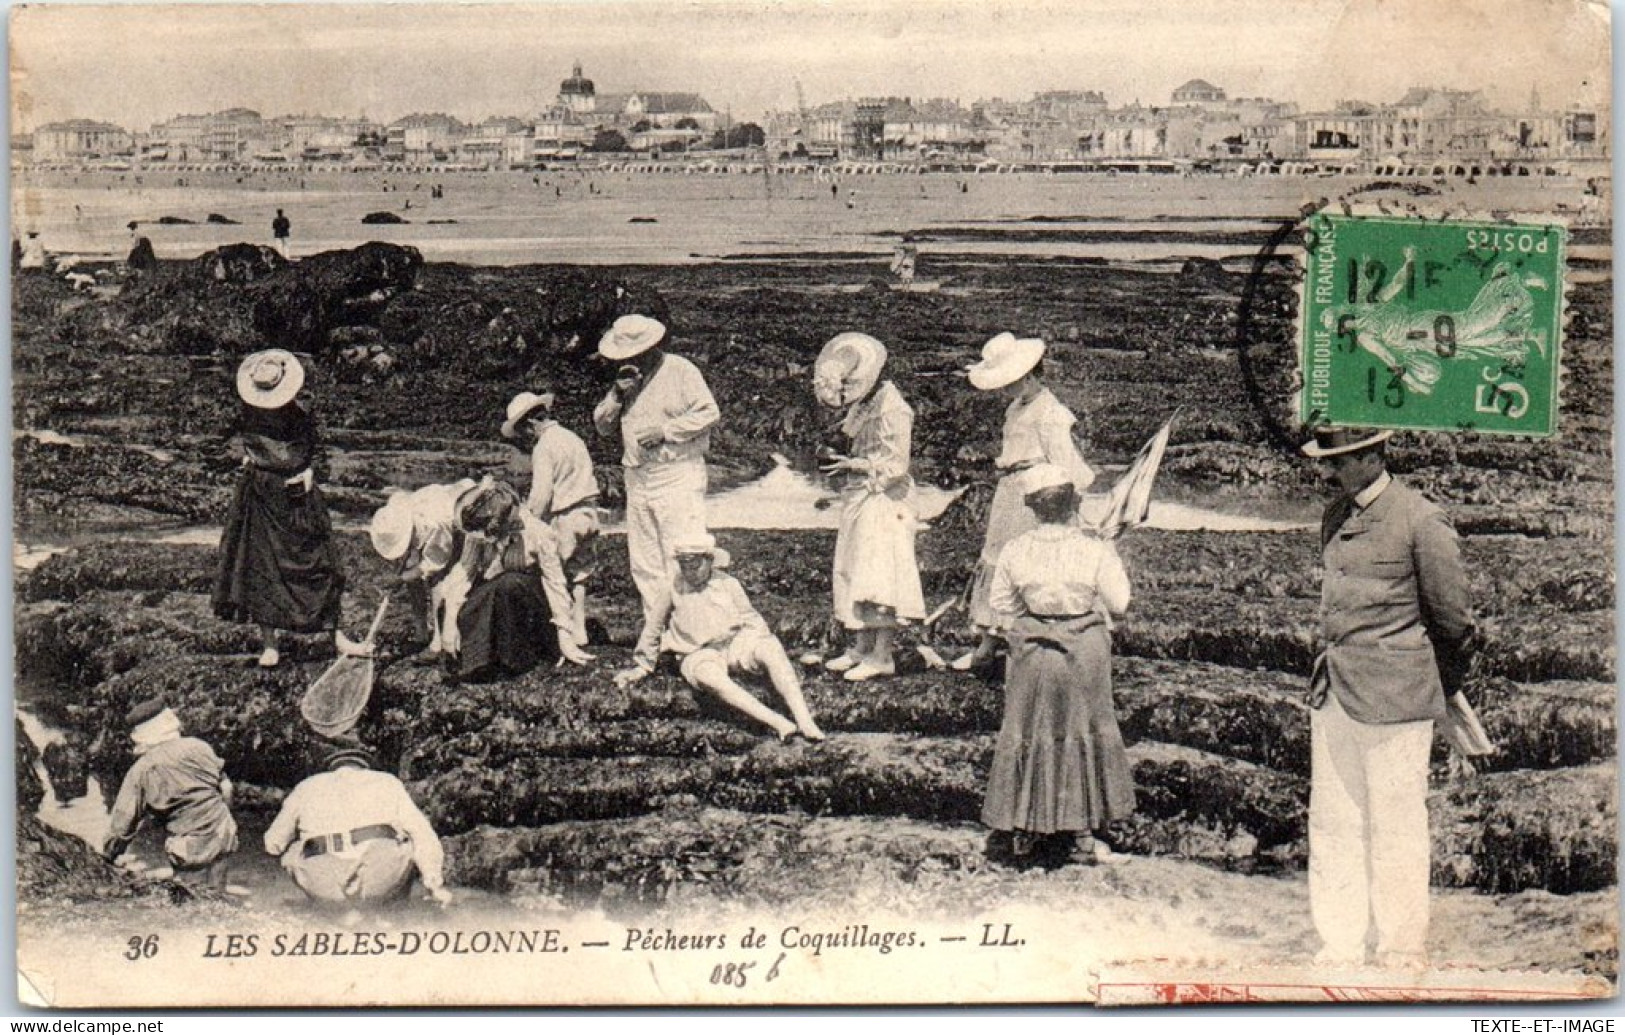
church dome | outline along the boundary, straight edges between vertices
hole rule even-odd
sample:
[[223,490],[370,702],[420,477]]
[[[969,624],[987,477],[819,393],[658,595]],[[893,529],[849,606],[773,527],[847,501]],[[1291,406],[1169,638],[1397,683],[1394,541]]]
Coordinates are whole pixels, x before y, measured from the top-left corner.
[[595,86],[592,80],[585,78],[582,73],[582,66],[577,62],[573,68],[573,74],[561,82],[560,91],[560,96],[575,96],[592,97],[595,92]]

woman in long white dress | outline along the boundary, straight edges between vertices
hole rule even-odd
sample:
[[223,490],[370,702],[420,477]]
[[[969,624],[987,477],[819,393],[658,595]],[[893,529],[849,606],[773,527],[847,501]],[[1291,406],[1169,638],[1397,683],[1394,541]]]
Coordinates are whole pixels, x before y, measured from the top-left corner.
[[1006,543],[1037,526],[1036,518],[1024,503],[1019,486],[1021,473],[1043,462],[1063,469],[1079,494],[1087,490],[1096,476],[1083,458],[1072,435],[1076,417],[1042,382],[1045,343],[1039,339],[1018,339],[1007,331],[986,342],[981,361],[968,369],[969,380],[978,390],[999,392],[1011,400],[1006,411],[1001,450],[994,464],[1000,475],[988,516],[988,527],[971,588],[970,616],[981,636],[975,648],[951,663],[954,670],[965,671],[991,659],[997,642],[991,631],[994,621],[988,598],[993,569]]
[[814,388],[819,401],[830,408],[848,407],[840,428],[851,440],[851,455],[827,457],[824,471],[844,481],[832,579],[835,616],[852,637],[844,653],[826,662],[825,667],[855,682],[894,674],[893,640],[898,623],[923,620],[926,612],[915,554],[916,519],[910,463],[913,412],[892,382],[879,380],[887,352],[878,340],[860,333],[843,333],[827,342],[814,367]]

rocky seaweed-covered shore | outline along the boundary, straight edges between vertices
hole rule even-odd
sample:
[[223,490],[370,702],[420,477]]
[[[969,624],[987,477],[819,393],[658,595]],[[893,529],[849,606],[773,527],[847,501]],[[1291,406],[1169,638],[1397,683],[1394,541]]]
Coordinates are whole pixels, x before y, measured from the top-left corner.
[[[312,746],[296,711],[299,694],[327,663],[322,644],[301,643],[276,673],[251,669],[252,631],[218,622],[207,610],[213,547],[129,539],[129,531],[219,522],[234,474],[219,439],[234,404],[228,375],[244,352],[276,342],[312,355],[311,397],[331,448],[324,476],[335,511],[355,519],[379,503],[384,487],[510,467],[494,433],[507,397],[544,373],[560,384],[562,419],[580,426],[603,384],[590,346],[610,318],[638,308],[670,320],[678,350],[701,363],[725,412],[713,459],[740,478],[768,470],[775,452],[805,471],[831,428],[810,400],[808,363],[832,332],[861,327],[892,347],[892,374],[917,410],[916,467],[923,481],[971,488],[919,541],[928,597],[938,603],[958,591],[976,551],[1000,408],[953,376],[992,332],[1013,327],[1052,342],[1051,382],[1089,419],[1092,459],[1121,464],[1176,406],[1185,407],[1162,477],[1170,489],[1236,499],[1322,496],[1312,472],[1274,445],[1237,364],[1233,334],[1244,275],[1195,259],[1176,272],[967,257],[938,263],[951,279],[936,295],[890,291],[874,262],[801,260],[599,269],[426,266],[409,250],[380,244],[286,264],[246,244],[137,275],[87,297],[42,274],[14,278],[15,414],[14,462],[18,537],[77,543],[16,580],[19,702],[62,731],[104,788],[127,766],[118,718],[131,701],[163,692],[266,810],[304,773]],[[866,851],[889,882],[956,882],[974,896],[1011,879],[981,858],[975,821],[1000,702],[997,680],[929,671],[916,653],[897,681],[856,687],[808,672],[808,699],[832,739],[822,746],[771,744],[693,695],[672,671],[624,691],[608,684],[633,632],[635,597],[617,549],[594,598],[607,635],[596,669],[539,672],[506,684],[449,687],[403,659],[418,646],[399,607],[391,610],[367,729],[446,835],[453,881],[510,896],[544,893],[586,903],[646,907],[697,892],[773,899],[794,894],[802,873],[849,873],[847,852]],[[1605,283],[1571,290],[1561,436],[1546,442],[1408,435],[1395,442],[1394,467],[1456,516],[1490,646],[1477,702],[1500,751],[1474,776],[1449,775],[1442,746],[1436,756],[1434,883],[1504,896],[1514,913],[1559,895],[1578,924],[1612,917],[1616,847],[1610,313]],[[1298,697],[1313,652],[1317,588],[1313,534],[1134,531],[1123,544],[1137,599],[1115,637],[1117,698],[1140,789],[1138,816],[1119,833],[1126,851],[1275,883],[1302,868],[1308,721]],[[794,652],[826,647],[829,532],[721,532],[738,575]],[[1290,372],[1293,304],[1288,270],[1267,272],[1250,355],[1273,400]],[[347,627],[363,627],[386,576],[360,534],[344,533]],[[1613,955],[1593,947],[1551,960],[1531,946],[1529,963],[1614,972]],[[955,615],[928,637],[944,653],[969,636]],[[610,447],[594,444],[606,485],[616,481]],[[42,898],[78,893],[50,888],[56,868],[39,868]],[[1145,882],[1175,896],[1177,880],[1158,868]]]

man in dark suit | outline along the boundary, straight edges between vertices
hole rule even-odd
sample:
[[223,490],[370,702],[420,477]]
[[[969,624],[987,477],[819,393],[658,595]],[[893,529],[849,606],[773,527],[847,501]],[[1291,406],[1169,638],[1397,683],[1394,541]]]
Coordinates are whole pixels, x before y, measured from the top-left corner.
[[1327,509],[1322,526],[1323,569],[1322,622],[1325,649],[1316,662],[1310,688],[1312,779],[1309,823],[1311,912],[1322,943],[1318,964],[1364,964],[1368,929],[1375,927],[1377,964],[1392,967],[1425,967],[1430,859],[1427,805],[1428,765],[1434,721],[1446,715],[1446,695],[1458,692],[1475,632],[1468,585],[1453,527],[1441,509],[1388,475],[1383,446],[1392,433],[1323,428],[1302,448],[1305,455],[1322,460],[1341,493]]

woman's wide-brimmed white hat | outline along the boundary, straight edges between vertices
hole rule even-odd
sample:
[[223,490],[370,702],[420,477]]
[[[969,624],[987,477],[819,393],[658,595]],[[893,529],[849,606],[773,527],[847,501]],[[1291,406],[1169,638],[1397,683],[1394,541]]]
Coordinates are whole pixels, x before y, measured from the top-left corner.
[[407,493],[397,492],[392,494],[384,506],[375,511],[368,528],[369,537],[375,550],[385,561],[396,561],[409,551],[414,532],[414,522]]
[[1373,447],[1389,439],[1393,433],[1390,429],[1375,431],[1360,429],[1322,429],[1315,430],[1313,438],[1301,446],[1301,452],[1307,457],[1320,458],[1357,452]]
[[1019,339],[1006,331],[989,340],[983,347],[981,360],[967,369],[968,377],[973,386],[981,390],[994,390],[1012,384],[1030,372],[1043,357],[1046,347],[1043,341],[1035,338]]
[[550,408],[554,398],[551,393],[540,394],[526,391],[520,393],[507,405],[505,421],[501,428],[501,433],[504,438],[513,438],[517,435],[519,423],[524,420],[537,408]]
[[632,358],[659,344],[666,337],[667,329],[660,321],[640,315],[633,314],[619,317],[599,341],[599,352],[604,358],[616,361]]
[[886,348],[880,341],[866,334],[855,332],[844,332],[830,339],[819,353],[814,365],[814,389],[821,402],[831,406],[849,405],[865,396],[877,383],[887,358]]
[[240,398],[248,405],[264,409],[277,409],[293,400],[304,384],[305,372],[301,363],[292,353],[281,349],[270,349],[251,354],[242,361],[237,372],[236,387]]

